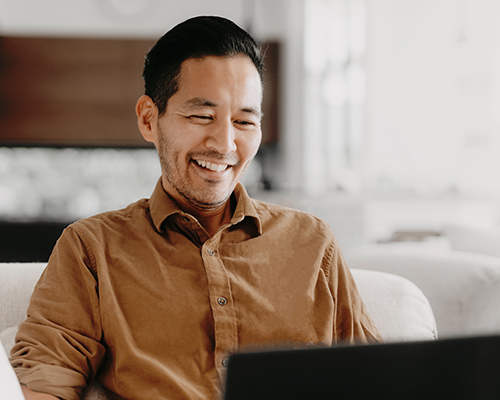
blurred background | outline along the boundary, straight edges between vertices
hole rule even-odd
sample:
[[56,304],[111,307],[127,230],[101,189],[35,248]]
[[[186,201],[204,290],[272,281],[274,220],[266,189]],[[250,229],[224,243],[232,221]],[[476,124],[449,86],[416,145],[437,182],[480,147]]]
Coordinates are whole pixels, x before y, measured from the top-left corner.
[[266,50],[266,89],[263,145],[244,182],[253,197],[313,212],[330,223],[345,253],[369,243],[419,242],[431,246],[449,245],[449,227],[464,227],[496,233],[500,228],[500,65],[500,3],[496,0],[71,0],[0,0],[0,247],[0,261],[45,261],[62,229],[79,218],[122,207],[142,197],[149,197],[160,174],[156,151],[144,142],[135,124],[135,100],[144,92],[141,75],[144,56],[157,38],[179,22],[198,14],[226,16],[251,32]]

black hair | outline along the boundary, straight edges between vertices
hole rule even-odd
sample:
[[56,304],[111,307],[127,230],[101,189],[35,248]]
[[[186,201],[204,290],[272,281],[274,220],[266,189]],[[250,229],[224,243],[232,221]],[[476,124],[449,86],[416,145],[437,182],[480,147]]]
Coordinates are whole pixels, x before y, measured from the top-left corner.
[[143,77],[145,84],[145,94],[151,98],[157,107],[160,115],[165,112],[167,104],[169,98],[178,91],[178,80],[182,63],[186,60],[192,58],[203,58],[209,56],[231,57],[241,54],[248,56],[257,69],[262,83],[263,79],[263,54],[254,39],[248,33],[233,22],[225,18],[213,16],[199,16],[187,20],[177,25],[161,37],[148,53],[146,57],[143,73]]

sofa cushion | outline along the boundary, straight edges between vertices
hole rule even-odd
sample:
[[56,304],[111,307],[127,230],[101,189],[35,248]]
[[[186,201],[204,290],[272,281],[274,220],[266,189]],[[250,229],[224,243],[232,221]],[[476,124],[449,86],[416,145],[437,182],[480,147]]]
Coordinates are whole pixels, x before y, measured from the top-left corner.
[[351,269],[361,295],[367,307],[368,311],[378,328],[385,342],[429,340],[437,340],[437,327],[430,304],[420,289],[413,283],[406,279],[399,276],[381,272],[356,269]]

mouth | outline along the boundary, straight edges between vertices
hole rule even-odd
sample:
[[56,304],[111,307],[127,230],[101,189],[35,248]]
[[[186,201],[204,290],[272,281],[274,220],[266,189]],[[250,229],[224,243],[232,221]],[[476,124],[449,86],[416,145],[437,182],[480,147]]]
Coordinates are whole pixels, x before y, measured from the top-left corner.
[[196,164],[202,168],[215,172],[222,172],[228,169],[232,165],[224,164],[220,164],[212,162],[201,160],[193,160]]

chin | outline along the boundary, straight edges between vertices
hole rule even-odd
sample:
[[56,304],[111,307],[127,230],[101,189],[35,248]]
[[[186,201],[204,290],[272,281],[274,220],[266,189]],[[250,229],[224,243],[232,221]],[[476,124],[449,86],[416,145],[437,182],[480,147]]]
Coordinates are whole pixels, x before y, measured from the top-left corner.
[[231,194],[231,193],[224,197],[219,196],[215,197],[206,197],[202,199],[199,199],[198,203],[203,206],[210,207],[217,207],[223,205],[229,198]]
[[207,193],[200,195],[200,193],[192,193],[192,195],[184,196],[189,202],[199,208],[203,209],[207,209],[216,208],[223,205],[230,197],[233,191],[219,190],[215,193]]
[[[193,193],[194,195],[193,197],[198,199],[207,204],[224,203],[231,195],[236,185],[228,185],[227,183],[223,185],[219,185],[215,184],[205,188],[205,190],[201,190],[197,193]],[[198,196],[195,195],[198,194]]]

